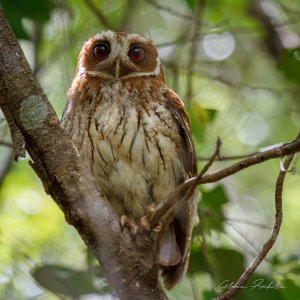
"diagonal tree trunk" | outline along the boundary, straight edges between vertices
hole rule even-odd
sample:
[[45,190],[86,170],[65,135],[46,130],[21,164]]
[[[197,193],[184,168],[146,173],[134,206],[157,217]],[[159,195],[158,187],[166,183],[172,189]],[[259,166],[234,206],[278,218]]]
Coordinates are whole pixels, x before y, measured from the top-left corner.
[[41,180],[47,193],[49,193],[64,213],[68,223],[74,226],[88,247],[94,254],[101,265],[113,288],[121,299],[168,299],[158,280],[158,271],[156,267],[154,254],[146,239],[137,237],[133,240],[127,230],[121,230],[118,217],[101,193],[97,191],[92,176],[80,166],[81,163],[76,149],[61,127],[60,122],[52,107],[31,70],[17,41],[6,19],[3,11],[0,6],[0,107],[5,107],[13,122],[24,138],[26,148],[32,159],[31,165]]

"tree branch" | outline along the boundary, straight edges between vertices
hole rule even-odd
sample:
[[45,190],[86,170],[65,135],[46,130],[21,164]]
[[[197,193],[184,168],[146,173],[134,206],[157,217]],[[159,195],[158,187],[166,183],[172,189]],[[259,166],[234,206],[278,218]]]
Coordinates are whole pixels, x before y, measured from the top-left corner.
[[70,139],[64,132],[60,125],[60,122],[32,72],[0,6],[0,94],[7,96],[1,99],[1,108],[6,107],[12,117],[13,124],[24,137],[26,148],[33,161],[32,165],[37,174],[41,179],[47,193],[49,193],[64,213],[67,221],[76,228],[82,238],[100,263],[110,283],[121,299],[168,299],[158,280],[158,274],[152,249],[146,242],[131,238],[127,230],[121,230],[119,219],[107,201],[97,189],[92,176],[83,168],[77,151]]
[[[245,158],[250,157],[259,153],[261,153],[257,151],[249,154],[239,155],[235,155],[225,156],[219,155],[219,157],[216,157],[215,161],[225,161],[236,160]],[[197,156],[197,160],[200,161],[208,161],[212,158],[209,157]]]
[[281,170],[279,174],[276,182],[275,197],[275,209],[276,211],[275,216],[275,220],[271,234],[268,240],[263,246],[261,250],[255,258],[241,276],[233,286],[232,288],[222,295],[216,298],[216,300],[227,300],[231,299],[243,288],[250,277],[254,272],[266,256],[270,250],[273,246],[276,240],[279,233],[282,221],[282,197],[283,185],[286,174],[290,164],[293,158],[293,155],[289,155],[285,161],[284,166],[284,170]]
[[[289,155],[293,154],[300,151],[300,133],[294,141],[285,144],[281,146],[273,148],[273,149],[265,151],[261,153],[255,154],[228,167],[212,174],[205,175],[197,181],[199,184],[216,182],[220,180],[236,173],[240,171],[253,165],[259,164],[265,161],[276,158],[280,158]],[[197,180],[194,178],[189,181]],[[192,183],[187,183],[185,184],[189,185]]]
[[172,210],[176,207],[178,201],[184,194],[186,198],[188,198],[186,194],[193,190],[194,187],[201,184],[217,182],[240,171],[253,165],[259,164],[265,161],[276,158],[281,158],[285,156],[293,154],[300,151],[300,132],[294,141],[271,149],[251,156],[232,165],[214,173],[205,175],[208,169],[213,162],[219,155],[220,141],[218,140],[215,152],[206,165],[202,170],[200,174],[196,177],[189,179],[177,187],[164,199],[160,203],[157,207],[157,209],[151,220],[150,224],[153,226],[162,218],[163,218],[164,214]]
[[4,146],[10,148],[14,147],[13,146],[11,143],[3,141],[0,140],[0,146]]

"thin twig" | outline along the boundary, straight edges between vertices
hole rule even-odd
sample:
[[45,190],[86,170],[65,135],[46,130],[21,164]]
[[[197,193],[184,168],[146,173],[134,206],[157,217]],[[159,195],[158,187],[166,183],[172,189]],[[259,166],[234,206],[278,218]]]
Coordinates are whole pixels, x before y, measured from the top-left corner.
[[4,147],[12,148],[13,146],[11,143],[3,141],[0,141],[0,146],[6,146]]
[[259,253],[248,267],[237,281],[230,290],[229,290],[222,295],[216,298],[216,300],[227,300],[231,299],[243,288],[250,277],[260,264],[273,246],[278,236],[280,229],[282,221],[282,195],[284,179],[290,164],[294,156],[295,155],[289,155],[285,161],[284,166],[285,170],[281,170],[279,174],[276,182],[275,197],[275,220],[271,234],[269,238],[262,248]]
[[[156,208],[155,214],[152,217],[149,221],[150,221],[151,228],[152,227],[158,224],[159,221],[163,220],[165,215],[169,216],[172,210],[176,205],[177,200],[176,202],[174,199],[178,199],[178,195],[182,194],[180,190],[180,188],[177,188],[172,192],[164,199],[160,202]],[[198,183],[197,183],[204,175],[208,170],[215,160],[219,155],[220,152],[221,142],[220,138],[218,137],[215,151],[210,160],[203,168],[199,174],[196,178],[196,180],[187,188],[189,189],[185,189],[186,193],[183,199],[189,199],[193,193]],[[184,187],[184,185],[183,184],[178,187]]]
[[[185,182],[175,188],[166,198],[162,200],[156,208],[156,212],[151,219],[150,222],[151,227],[157,225],[159,221],[163,219],[163,217],[167,212],[168,214],[177,206],[177,201],[184,193],[186,200],[190,196],[196,186],[201,184],[208,183],[216,182],[222,179],[232,175],[240,171],[253,165],[259,164],[270,159],[277,158],[293,154],[300,151],[300,132],[297,137],[293,142],[287,143],[281,146],[277,147],[271,149],[247,158],[217,172],[211,174],[205,175],[205,174],[211,165],[219,154],[219,150],[218,145],[214,154],[211,158],[211,160],[207,163],[198,176],[185,181]],[[221,142],[218,139],[217,145]]]
[[157,44],[156,47],[157,48],[163,48],[163,47],[179,45],[191,43],[195,41],[200,41],[201,39],[201,38],[198,34],[192,39],[187,38],[185,34],[184,34],[174,40],[162,43]]
[[117,29],[114,25],[110,23],[106,17],[102,12],[95,4],[92,0],[84,0],[85,4],[89,7],[90,11],[96,16],[100,23],[106,27],[107,28],[112,30],[117,31]]
[[[256,256],[258,252],[259,251],[254,251],[252,250],[248,247],[244,245],[239,238],[235,237],[235,235],[233,233],[229,232],[226,234],[226,237],[230,240],[241,250],[249,255],[253,257],[257,257]],[[223,277],[224,279],[224,276]]]
[[163,5],[154,0],[147,0],[145,1],[158,9],[166,12],[176,17],[193,21],[194,20],[192,16],[185,14],[181,13],[183,12],[178,11],[171,7]]
[[[247,88],[255,90],[264,90],[269,91],[278,95],[282,95],[284,93],[289,93],[293,95],[299,94],[299,88],[286,88],[282,90],[266,86],[256,84],[252,84],[240,81],[234,81],[224,77],[225,76],[210,74],[206,69],[211,65],[211,61],[206,61],[205,69],[203,66],[204,60],[201,60],[201,64],[202,68],[199,68],[198,65],[199,61],[195,61],[194,72],[194,76],[201,78],[205,77],[205,78],[222,83],[223,84],[230,88],[234,88],[239,89]],[[183,65],[178,65],[178,63],[175,64],[171,61],[165,60],[161,60],[165,68],[169,68],[173,71],[176,67],[178,73],[179,72],[186,74],[187,72],[187,66]],[[164,44],[160,44],[162,48],[165,47]],[[170,43],[166,43],[166,45],[168,44]]]
[[[256,154],[238,162],[228,167],[214,173],[206,175],[199,179],[196,177],[189,180],[182,184],[181,186],[186,185],[185,190],[195,181],[199,184],[216,182],[220,180],[236,173],[250,166],[262,163],[262,162],[270,159],[283,157],[300,151],[300,135],[299,133],[295,140],[291,142],[278,147],[273,148],[269,150]],[[184,190],[184,187],[180,187],[181,190]]]
[[253,251],[254,255],[252,253],[252,256],[256,257],[258,252],[259,254],[259,249],[258,249],[254,246],[253,242],[246,237],[244,233],[241,232],[241,231],[231,224],[231,228],[245,243],[245,245],[246,249],[250,250],[250,247]]
[[270,228],[270,226],[268,226],[265,224],[261,223],[251,222],[251,221],[238,218],[228,217],[224,217],[224,221],[228,224],[232,226],[232,223],[240,223],[246,225],[247,225],[259,228],[265,230],[269,230]]
[[243,224],[252,226],[263,229],[268,230],[270,229],[270,227],[264,224],[254,222],[240,218],[230,217],[225,217],[221,212],[217,212],[209,209],[205,209],[201,208],[201,212],[204,217],[215,218],[221,219],[222,220],[229,224],[234,223],[241,223]]
[[[224,156],[221,155],[218,157],[217,158],[218,161],[225,161],[236,160],[245,158],[250,157],[259,153],[261,152],[253,152],[253,153],[241,155]],[[197,160],[200,161],[206,161],[210,160],[210,157],[197,156]]]

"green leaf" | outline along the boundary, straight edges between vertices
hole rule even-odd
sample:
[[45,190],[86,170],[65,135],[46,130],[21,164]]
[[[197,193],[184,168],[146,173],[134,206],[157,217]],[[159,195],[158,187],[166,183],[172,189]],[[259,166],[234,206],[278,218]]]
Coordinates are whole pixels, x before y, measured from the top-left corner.
[[282,281],[283,289],[281,289],[281,294],[282,292],[283,299],[288,300],[292,299],[295,300],[300,300],[300,286],[296,285],[294,281],[290,279],[287,278]]
[[189,117],[191,122],[192,130],[194,136],[200,143],[203,139],[203,138],[206,128],[209,123],[213,121],[216,116],[218,111],[213,109],[205,109],[201,107],[197,101],[192,101],[190,109],[188,111]]
[[29,19],[38,23],[38,24],[42,24],[48,20],[49,20],[51,12],[55,7],[53,1],[47,0],[41,0],[37,1],[33,0],[13,0],[15,1],[7,0],[2,0],[1,4],[12,28],[13,28],[15,34],[18,39],[29,39],[29,37],[23,26],[22,21],[25,18]]
[[205,290],[203,293],[203,298],[201,299],[205,300],[209,300],[213,299],[218,295],[214,292],[216,291],[209,290]]
[[209,117],[209,122],[215,121],[213,120],[216,118],[218,111],[219,110],[211,109],[206,109],[207,112]]
[[23,16],[21,10],[18,9],[17,10],[13,1],[5,0],[1,0],[1,4],[4,10],[6,16],[15,34],[18,39],[29,39],[28,35],[24,29],[22,23]]
[[298,49],[290,50],[285,50],[278,64],[278,68],[288,80],[298,84],[300,83],[300,48],[296,48]]
[[186,0],[186,2],[191,9],[194,10],[196,7],[199,1],[200,0]]
[[199,245],[193,245],[191,250],[191,254],[189,270],[189,274],[192,275],[199,273],[213,272],[213,274],[218,284],[222,283],[224,280],[235,281],[243,271],[245,264],[245,257],[240,253],[236,251],[231,249],[219,248],[210,248],[206,250],[202,249]]
[[198,211],[204,230],[208,231],[211,230],[223,231],[224,215],[223,209],[225,204],[229,202],[228,198],[223,186],[220,185],[212,190],[208,191],[202,190],[202,198],[200,202],[198,207]]
[[280,256],[277,254],[276,254],[271,258],[270,262],[271,262],[273,266],[280,265],[281,263]]
[[[46,265],[37,267],[32,271],[32,275],[35,280],[43,287],[47,289],[56,294],[62,294],[73,297],[78,297],[82,295],[94,293],[100,293],[101,291],[100,289],[96,287],[92,278],[89,273],[72,269],[65,267],[57,265]],[[102,290],[102,294],[104,291]]]
[[[244,271],[246,266],[246,260],[243,254],[235,250],[222,248],[209,248],[204,256],[204,250],[198,245],[193,245],[191,252],[191,262],[187,273],[192,276],[204,272],[210,273],[214,279],[216,286],[216,293],[220,295],[229,290],[239,278]],[[285,279],[284,281],[279,282],[268,276],[254,273],[244,287],[234,299],[240,300],[273,299],[279,300],[298,299],[300,294],[298,286],[293,281]],[[203,299],[212,299],[216,296],[213,291],[205,291],[203,295]],[[285,294],[289,287],[291,291]]]
[[276,268],[277,272],[285,274],[292,274],[298,276],[298,279],[300,274],[299,257],[296,255],[289,255],[288,257],[284,258],[277,254],[271,260],[272,265]]
[[200,204],[204,207],[209,208],[215,211],[220,212],[223,210],[223,205],[229,202],[223,186],[222,185],[218,185],[217,187],[213,189],[208,191],[202,190],[202,200]]

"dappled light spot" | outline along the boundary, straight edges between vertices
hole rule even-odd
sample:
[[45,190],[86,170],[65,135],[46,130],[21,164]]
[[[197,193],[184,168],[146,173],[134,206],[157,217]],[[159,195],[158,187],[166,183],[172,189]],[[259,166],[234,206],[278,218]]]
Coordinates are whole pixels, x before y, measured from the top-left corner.
[[232,34],[228,32],[225,32],[221,34],[209,34],[204,36],[203,39],[202,45],[205,53],[209,59],[219,61],[227,59],[233,52],[236,46],[236,43],[234,38]]
[[26,213],[30,215],[34,215],[40,212],[43,206],[43,202],[40,194],[32,190],[25,190],[20,196],[17,200],[17,206],[23,210]]
[[256,113],[252,113],[248,112],[250,113],[246,113],[242,116],[245,125],[241,128],[238,134],[238,137],[241,142],[247,145],[255,146],[259,144],[268,136],[269,132],[268,124],[266,123],[265,119],[258,114]]

